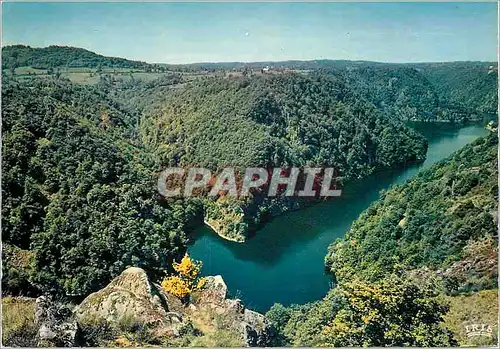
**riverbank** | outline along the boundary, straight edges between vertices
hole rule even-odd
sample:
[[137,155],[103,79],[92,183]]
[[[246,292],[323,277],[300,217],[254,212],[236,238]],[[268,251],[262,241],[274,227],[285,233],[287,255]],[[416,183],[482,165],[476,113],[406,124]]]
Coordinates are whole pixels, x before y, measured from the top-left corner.
[[211,229],[220,237],[228,241],[230,241],[240,243],[244,242],[245,240],[234,238],[232,238],[224,234],[222,230],[218,224],[215,224],[216,221],[213,221],[213,219],[211,224],[208,220],[204,219],[203,223]]
[[[321,299],[330,287],[330,278],[324,274],[324,260],[328,245],[345,234],[349,229],[352,223],[371,203],[379,198],[381,190],[385,190],[395,184],[402,184],[417,174],[419,170],[429,167],[474,140],[489,133],[481,123],[460,128],[445,124],[430,124],[426,123],[413,126],[428,139],[429,144],[426,161],[419,166],[381,172],[362,180],[354,181],[346,185],[341,197],[300,210],[286,213],[270,221],[253,237],[242,244],[222,239],[207,227],[198,227],[194,244],[188,248],[191,257],[204,262],[203,272],[208,275],[221,274],[233,294],[238,293],[245,303],[258,311],[265,312],[275,301],[287,305],[295,303],[300,304]],[[307,284],[295,282],[299,279],[307,280]]]

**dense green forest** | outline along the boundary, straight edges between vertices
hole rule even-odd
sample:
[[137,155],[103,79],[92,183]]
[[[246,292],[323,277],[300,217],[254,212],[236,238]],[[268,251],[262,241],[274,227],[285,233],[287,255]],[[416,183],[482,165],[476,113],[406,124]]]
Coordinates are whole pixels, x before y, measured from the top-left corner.
[[[184,253],[186,244],[185,225],[192,221],[197,209],[180,201],[160,202],[156,196],[154,159],[146,154],[137,139],[135,126],[138,120],[124,113],[99,90],[76,86],[66,81],[39,79],[26,84],[4,79],[2,93],[2,155],[2,238],[4,244],[31,251],[34,259],[29,282],[41,290],[63,294],[84,295],[101,287],[128,265],[147,265],[150,271],[162,272],[177,257]],[[26,281],[15,276],[25,274],[16,268],[11,269],[7,260],[3,272],[4,291],[23,292],[22,286]]]
[[50,46],[42,48],[33,48],[29,46],[21,45],[14,45],[2,47],[2,69],[14,69],[20,67],[30,66],[36,68],[48,69],[49,68],[76,67],[99,68],[113,67],[114,68],[126,68],[143,69],[151,65],[144,62],[134,61],[121,58],[111,57],[106,57],[84,49],[65,46]]
[[[187,82],[181,73],[172,72],[149,82],[139,80],[117,81],[113,75],[102,74],[97,85],[88,86],[72,83],[60,76],[22,79],[4,73],[3,96],[3,212],[2,216],[4,241],[13,246],[34,252],[36,264],[46,269],[32,273],[41,286],[77,295],[99,287],[128,263],[150,264],[152,270],[165,267],[172,258],[185,250],[188,228],[203,221],[222,228],[219,234],[240,241],[271,217],[302,205],[295,201],[265,198],[256,193],[251,200],[241,201],[220,197],[215,200],[158,201],[154,189],[155,175],[165,166],[204,166],[216,171],[225,166],[333,166],[345,181],[366,176],[381,169],[411,164],[425,159],[426,143],[422,137],[401,123],[407,113],[422,119],[429,118],[440,105],[439,96],[415,68],[378,64],[368,67],[366,62],[353,62],[361,68],[353,69],[343,60],[340,70],[321,70],[305,73],[256,74],[228,77],[207,76]],[[28,64],[55,67],[67,63],[70,57],[78,57],[82,65],[116,67],[137,62],[105,57],[80,49],[54,46],[44,49],[34,49],[23,46],[3,47],[4,63],[12,67]],[[142,232],[149,223],[160,236],[168,236],[153,254],[147,248],[153,241],[115,249],[114,245],[131,234],[147,239]],[[83,243],[60,250],[67,243],[84,239],[95,242],[95,251]],[[129,199],[134,195],[144,197],[142,203]],[[147,223],[136,229],[138,216]],[[79,225],[97,213],[91,224]],[[55,258],[47,264],[53,253],[67,259]]]
[[[287,74],[282,75],[224,78],[208,78],[169,93],[158,107],[150,112],[153,117],[142,121],[141,128],[145,142],[163,165],[182,166],[196,165],[217,171],[226,166],[245,167],[284,167],[293,166],[334,167],[345,181],[365,177],[378,170],[416,163],[424,159],[427,145],[423,138],[397,120],[388,117],[349,89],[341,78],[322,74]],[[259,205],[255,205],[256,201],[228,204],[227,199],[221,198],[217,202],[209,204],[206,218],[217,220],[222,216],[228,217],[229,213],[243,211],[244,216],[236,222],[225,221],[226,230],[220,234],[239,240],[260,223],[261,217],[273,216],[289,208],[289,204],[277,199],[257,198]]]
[[472,143],[431,168],[420,173],[406,184],[390,188],[358,218],[343,238],[332,244],[326,257],[326,268],[335,276],[336,285],[323,300],[309,304],[286,307],[276,303],[267,314],[278,330],[281,345],[311,346],[315,345],[338,346],[391,346],[448,346],[458,344],[444,328],[437,326],[449,309],[443,295],[497,288],[497,234],[498,182],[497,159],[498,143],[496,133]]
[[[396,166],[423,159],[427,147],[422,137],[399,123],[388,120],[370,104],[354,98],[340,81],[323,77],[305,77],[294,75],[256,78],[211,79],[165,95],[156,114],[142,115],[122,107],[122,102],[111,99],[106,83],[91,87],[72,84],[63,78],[18,80],[5,77],[3,91],[3,199],[2,212],[3,242],[34,253],[34,266],[30,281],[40,289],[76,295],[85,294],[100,287],[129,264],[138,264],[158,273],[186,248],[188,223],[199,222],[202,214],[207,220],[224,221],[227,235],[237,237],[248,233],[248,222],[256,224],[273,209],[276,215],[288,207],[271,200],[246,205],[242,202],[183,200],[157,201],[155,177],[162,166],[200,165],[216,170],[225,165],[244,166],[326,165],[338,167],[346,178],[366,176],[377,169]],[[242,208],[260,212],[260,216],[247,215],[244,221],[230,221],[231,213]],[[21,291],[15,269],[5,274],[6,289]]]
[[463,122],[483,119],[486,116],[494,116],[497,112],[498,97],[496,89],[498,77],[497,67],[496,63],[457,62],[451,63],[392,65],[365,65],[358,67],[348,67],[343,70],[332,70],[344,75],[354,89],[386,113],[402,120],[425,121]]
[[[281,197],[270,199],[257,190],[250,199],[231,199],[222,194],[215,198],[161,198],[156,189],[158,174],[165,167],[204,166],[216,172],[225,167],[335,167],[344,184],[386,169],[411,166],[424,160],[428,143],[420,134],[405,125],[404,120],[462,122],[495,114],[497,75],[489,63],[397,64],[341,61],[277,62],[269,73],[260,72],[263,63],[177,66],[167,65],[159,71],[157,65],[101,56],[79,48],[53,46],[39,49],[20,45],[2,47],[2,190],[3,294],[36,296],[46,292],[64,299],[78,299],[100,289],[129,266],[140,266],[156,281],[185,253],[194,228],[206,222],[223,237],[241,242],[274,216],[310,203]],[[343,238],[332,244],[326,257],[326,270],[334,276],[336,285],[323,300],[299,306],[273,306],[267,315],[276,331],[276,345],[367,346],[436,346],[457,345],[452,333],[440,324],[449,309],[442,296],[496,288],[497,216],[497,137],[492,134],[469,145],[403,185],[390,188],[357,219]],[[59,74],[23,75],[16,73],[16,67],[51,68],[86,67],[96,74],[95,84],[78,84]],[[131,74],[125,79],[100,68],[136,69],[159,74],[146,81]]]
[[297,74],[258,76],[252,78],[206,79],[168,94],[156,113],[155,125],[149,133],[155,133],[149,142],[156,147],[161,146],[165,140],[177,140],[179,149],[171,149],[165,154],[157,154],[166,157],[163,162],[176,157],[180,166],[196,164],[216,170],[226,165],[243,166],[330,166],[338,168],[341,175],[349,178],[365,176],[377,169],[395,166],[422,159],[425,152],[423,138],[399,122],[392,121],[356,94],[339,78],[316,74],[305,76]]
[[[496,263],[488,264],[488,259],[495,258],[497,227],[498,176],[497,165],[497,137],[492,133],[488,138],[482,138],[460,150],[451,157],[420,173],[405,185],[396,186],[384,193],[381,199],[373,203],[354,223],[343,239],[335,243],[330,247],[326,262],[328,268],[338,280],[348,280],[355,277],[371,280],[378,280],[388,274],[404,270],[417,270],[421,268],[439,270],[449,292],[475,290],[496,287]],[[459,272],[459,264],[468,259],[474,259],[474,265],[484,264],[480,270],[473,269],[468,273]]]
[[441,101],[456,108],[474,110],[480,113],[496,114],[498,107],[498,97],[496,89],[498,78],[498,67],[497,63],[472,62],[454,62],[450,63],[421,64],[415,66],[429,82],[435,86],[435,90]]
[[352,68],[348,69],[343,73],[351,86],[360,94],[377,106],[380,110],[394,118],[405,120],[412,120],[425,121],[437,119],[442,119],[439,110],[439,99],[434,87],[420,72],[413,68],[409,67],[390,67],[384,66],[376,67],[370,66],[368,67]]
[[393,275],[375,282],[367,282],[357,279],[342,283],[330,290],[324,299],[308,304],[286,307],[276,303],[266,314],[277,330],[277,345],[285,346],[356,347],[417,346],[424,347],[447,346],[456,346],[457,342],[450,331],[442,325],[443,317],[449,309],[448,305],[439,298],[439,293],[431,282],[419,282],[407,277]]

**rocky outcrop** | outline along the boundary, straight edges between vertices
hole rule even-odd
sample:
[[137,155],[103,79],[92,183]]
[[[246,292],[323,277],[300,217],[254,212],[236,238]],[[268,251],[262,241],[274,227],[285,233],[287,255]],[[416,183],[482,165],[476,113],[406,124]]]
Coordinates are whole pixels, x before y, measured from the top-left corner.
[[209,276],[203,289],[196,296],[196,301],[192,304],[191,313],[198,312],[208,309],[218,315],[222,315],[229,319],[229,325],[230,329],[240,334],[244,344],[250,347],[263,347],[271,345],[273,330],[264,315],[245,308],[240,299],[227,299],[227,287],[224,281],[220,275]]
[[264,347],[272,345],[273,332],[272,329],[264,315],[251,310],[245,309],[243,315],[243,320],[241,324],[242,330],[242,335],[245,342],[249,347]]
[[223,303],[226,299],[227,295],[227,286],[224,281],[220,275],[214,276],[209,276],[205,278],[206,280],[205,284],[203,288],[200,292],[198,296],[198,303],[215,304],[219,304]]
[[454,262],[445,269],[438,270],[437,273],[442,279],[446,280],[446,285],[453,285],[450,291],[455,292],[467,292],[471,290],[491,289],[496,287],[498,276],[498,255],[497,244],[494,237],[490,237],[477,240],[470,240],[464,248],[462,252],[463,256],[462,260]]
[[35,324],[39,327],[37,339],[37,346],[42,347],[72,347],[76,345],[75,338],[76,340],[79,328],[77,322],[70,309],[66,306],[55,303],[45,296],[41,296],[36,299],[35,308]]
[[198,323],[203,328],[220,329],[220,321],[221,317],[225,319],[223,329],[230,331],[237,337],[241,337],[242,343],[248,346],[269,346],[272,335],[271,328],[263,315],[245,308],[240,299],[227,299],[228,290],[227,286],[220,275],[206,277],[205,287],[193,293],[189,304],[182,303],[179,299],[163,291],[160,286],[150,282],[146,273],[141,268],[128,268],[104,288],[88,296],[80,305],[75,308],[74,313],[79,322],[102,320],[110,324],[118,325],[125,319],[148,325],[154,335],[162,337],[166,336],[173,337],[180,336],[188,326]]
[[177,335],[182,322],[182,318],[181,314],[168,311],[168,304],[156,286],[151,283],[143,269],[133,267],[127,269],[119,276],[103,289],[90,295],[75,309],[75,313],[80,322],[86,319],[99,319],[104,320],[111,324],[117,324],[127,319],[133,319],[134,322],[147,325],[151,328],[156,328],[169,329],[173,335]]

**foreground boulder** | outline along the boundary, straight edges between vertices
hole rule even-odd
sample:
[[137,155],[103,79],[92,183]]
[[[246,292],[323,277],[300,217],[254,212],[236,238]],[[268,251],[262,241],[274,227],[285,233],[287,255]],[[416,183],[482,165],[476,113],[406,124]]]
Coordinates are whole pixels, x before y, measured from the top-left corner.
[[[206,277],[205,285],[194,293],[189,304],[184,303],[149,280],[147,274],[141,268],[128,268],[103,289],[88,296],[73,312],[81,325],[88,321],[104,321],[118,329],[124,322],[140,323],[147,326],[151,331],[148,336],[158,338],[179,337],[187,332],[200,336],[221,329],[231,332],[236,338],[240,338],[242,345],[251,346],[269,346],[271,342],[271,328],[263,315],[247,309],[246,310],[240,299],[227,299],[228,288],[220,275]],[[194,330],[193,325],[205,331]]]
[[70,309],[63,305],[59,305],[51,301],[47,296],[41,296],[36,299],[35,306],[35,325],[39,327],[37,339],[37,346],[42,347],[72,347],[76,345],[75,340],[79,329],[77,322]]
[[91,294],[75,309],[75,313],[79,321],[84,321],[87,319],[98,319],[103,320],[113,325],[118,325],[124,321],[131,321],[155,328],[169,329],[173,335],[177,334],[182,321],[181,315],[177,313],[168,312],[168,305],[158,289],[149,280],[147,275],[144,270],[140,268],[133,267],[125,270],[107,286],[97,292]]

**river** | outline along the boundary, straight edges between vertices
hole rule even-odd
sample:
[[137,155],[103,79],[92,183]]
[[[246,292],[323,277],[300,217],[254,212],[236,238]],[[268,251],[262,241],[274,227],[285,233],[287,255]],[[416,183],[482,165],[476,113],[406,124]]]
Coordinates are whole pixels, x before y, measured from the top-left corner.
[[298,211],[287,213],[274,219],[244,244],[235,243],[222,239],[207,227],[201,227],[197,230],[195,243],[188,248],[191,257],[203,261],[203,275],[222,275],[229,289],[231,296],[242,299],[248,308],[265,313],[275,301],[284,305],[300,304],[321,299],[328,292],[330,279],[324,272],[324,258],[331,243],[345,234],[354,220],[375,200],[379,198],[381,190],[389,188],[392,184],[401,184],[414,176],[421,169],[429,167],[475,139],[488,133],[481,123],[460,128],[449,124],[428,123],[410,125],[428,139],[429,145],[426,161],[419,166],[403,169],[387,171],[346,185],[341,197]]

